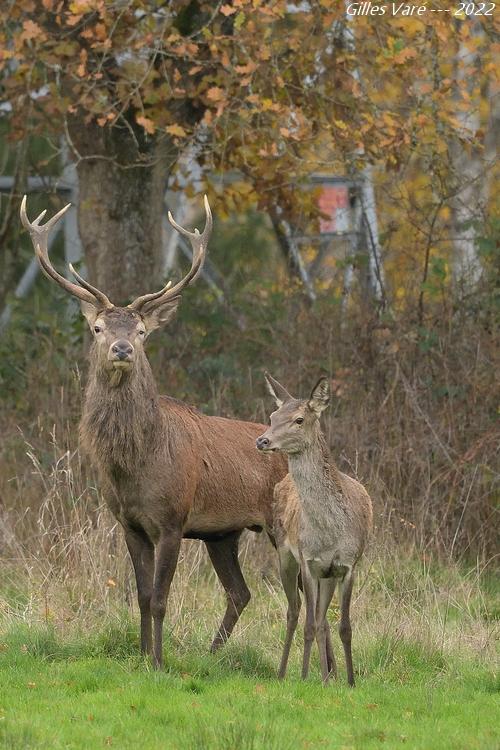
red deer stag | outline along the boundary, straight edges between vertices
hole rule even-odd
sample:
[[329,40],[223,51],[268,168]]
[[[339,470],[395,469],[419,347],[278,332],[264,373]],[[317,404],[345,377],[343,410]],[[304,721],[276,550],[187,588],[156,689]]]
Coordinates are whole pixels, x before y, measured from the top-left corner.
[[327,683],[331,672],[336,678],[336,667],[326,615],[337,584],[340,590],[339,596],[341,615],[339,630],[344,649],[349,685],[355,686],[351,647],[350,604],[355,568],[361,556],[372,525],[372,504],[368,493],[358,481],[340,472],[332,460],[320,427],[319,417],[330,401],[330,386],[327,378],[321,378],[313,389],[309,399],[294,399],[281,384],[266,374],[267,385],[278,407],[271,417],[271,426],[257,440],[257,447],[263,452],[280,451],[288,455],[290,473],[275,487],[275,537],[279,555],[281,578],[288,602],[286,638],[279,673],[280,679],[285,676],[290,648],[297,623],[300,605],[299,572],[302,582],[306,606],[302,678],[307,678],[313,638],[317,637],[323,682]]
[[203,264],[212,227],[212,215],[205,196],[206,223],[203,233],[187,231],[168,216],[173,227],[190,240],[193,250],[192,266],[186,276],[174,285],[140,297],[125,307],[114,306],[107,296],[69,267],[78,283],[71,282],[54,270],[48,255],[48,234],[69,207],[64,208],[43,225],[39,225],[45,211],[31,223],[26,216],[26,196],[21,205],[21,220],[31,237],[43,273],[79,300],[93,336],[89,373],[80,428],[81,443],[98,472],[106,501],[122,527],[135,572],[141,621],[141,651],[152,654],[154,667],[162,666],[162,630],[168,595],[183,537],[202,539],[227,597],[226,612],[210,649],[215,650],[227,640],[250,597],[238,560],[238,541],[244,528],[255,530],[272,528],[272,502],[274,485],[286,474],[285,458],[255,452],[255,440],[265,426],[206,415],[171,397],[160,396],[143,346],[151,331],[171,320],[180,301],[182,291],[197,278]]

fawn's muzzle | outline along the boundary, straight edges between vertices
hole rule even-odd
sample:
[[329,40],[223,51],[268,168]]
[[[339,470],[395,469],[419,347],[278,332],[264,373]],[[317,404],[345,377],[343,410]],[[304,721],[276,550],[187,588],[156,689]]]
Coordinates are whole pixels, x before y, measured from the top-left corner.
[[260,450],[265,450],[269,449],[270,444],[270,440],[266,437],[264,435],[259,437],[256,440],[256,447]]

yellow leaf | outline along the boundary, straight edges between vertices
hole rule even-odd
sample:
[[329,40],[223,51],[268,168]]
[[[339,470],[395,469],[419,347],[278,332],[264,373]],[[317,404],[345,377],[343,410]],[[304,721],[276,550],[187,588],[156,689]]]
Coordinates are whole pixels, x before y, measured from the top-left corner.
[[178,124],[174,124],[166,127],[166,132],[170,134],[171,135],[181,137],[181,138],[186,136],[187,134],[183,127]]

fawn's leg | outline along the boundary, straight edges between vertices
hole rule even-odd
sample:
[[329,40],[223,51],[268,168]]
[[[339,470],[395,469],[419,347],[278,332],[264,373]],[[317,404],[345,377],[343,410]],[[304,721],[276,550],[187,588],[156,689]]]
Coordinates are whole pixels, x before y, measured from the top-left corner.
[[331,630],[328,621],[326,623],[326,646],[328,671],[336,680],[337,676],[337,670],[335,658],[332,645]]
[[316,603],[318,588],[318,581],[312,577],[307,564],[301,555],[301,575],[305,601],[306,609],[306,618],[304,632],[304,644],[302,674],[302,679],[306,679],[308,675],[312,645],[316,632]]
[[335,589],[337,581],[335,578],[324,578],[319,580],[319,587],[316,614],[317,621],[316,634],[320,656],[320,660],[323,683],[327,684],[329,677],[331,671],[336,678],[336,665],[331,644],[329,624],[327,620],[327,612],[331,602]]
[[348,684],[353,687],[355,685],[351,647],[352,633],[350,618],[350,605],[354,578],[354,574],[351,568],[346,574],[340,586],[340,599],[341,615],[339,627],[339,632],[342,642],[344,650],[346,664]]
[[282,547],[278,549],[281,581],[288,601],[287,618],[287,628],[285,641],[278,674],[279,680],[285,677],[291,645],[296,628],[301,604],[298,583],[299,565],[293,555],[288,549]]

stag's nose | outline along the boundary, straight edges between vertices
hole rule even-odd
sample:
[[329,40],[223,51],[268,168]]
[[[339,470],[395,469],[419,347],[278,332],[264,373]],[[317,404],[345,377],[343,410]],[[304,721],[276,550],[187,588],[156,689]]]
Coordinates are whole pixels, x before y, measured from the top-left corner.
[[134,350],[132,345],[128,341],[124,340],[117,340],[111,347],[112,358],[120,361],[131,360]]
[[256,446],[259,450],[263,450],[269,447],[270,442],[268,438],[264,436],[261,436],[256,439]]

